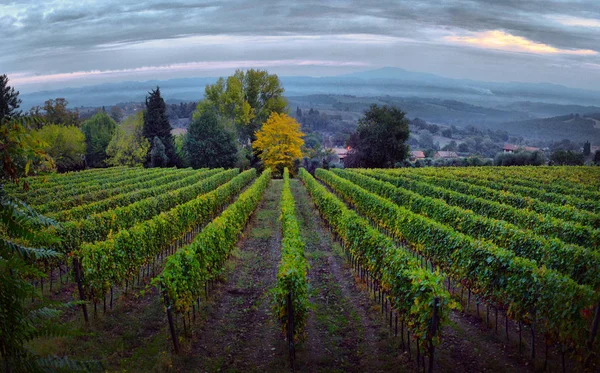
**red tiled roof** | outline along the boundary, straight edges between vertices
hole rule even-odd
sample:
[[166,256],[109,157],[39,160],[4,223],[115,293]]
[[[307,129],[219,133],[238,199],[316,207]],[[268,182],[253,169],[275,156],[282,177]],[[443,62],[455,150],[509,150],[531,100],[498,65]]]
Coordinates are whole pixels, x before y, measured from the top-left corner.
[[423,151],[411,151],[411,156],[415,158],[425,158],[425,155]]
[[348,153],[348,149],[346,148],[339,147],[335,147],[331,149],[337,154],[340,159],[344,159],[347,155]]

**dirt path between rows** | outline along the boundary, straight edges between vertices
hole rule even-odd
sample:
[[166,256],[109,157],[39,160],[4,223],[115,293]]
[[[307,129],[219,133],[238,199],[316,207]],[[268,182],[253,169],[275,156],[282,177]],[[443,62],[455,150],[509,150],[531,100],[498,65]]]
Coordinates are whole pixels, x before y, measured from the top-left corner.
[[336,243],[316,211],[304,186],[297,180],[291,180],[291,187],[296,202],[297,214],[301,232],[306,245],[306,255],[310,264],[309,276],[310,300],[314,307],[309,317],[304,345],[299,347],[297,355],[297,367],[300,372],[367,372],[412,371],[412,365],[407,362],[407,357],[401,353],[398,345],[399,341],[385,326],[383,318],[374,302],[369,299],[366,291],[361,290],[345,260],[340,246]]
[[282,180],[272,180],[259,206],[251,219],[242,239],[228,262],[224,277],[212,292],[210,303],[207,308],[201,325],[194,325],[194,334],[181,360],[175,364],[174,369],[180,371],[213,372],[272,372],[288,370],[286,346],[279,327],[271,311],[270,295],[269,291],[275,284],[278,265],[280,258],[280,246],[281,238],[279,217]]
[[[279,201],[281,194],[282,180],[273,180],[246,231],[245,236],[227,264],[228,269],[222,281],[213,291],[200,324],[194,325],[194,335],[181,356],[175,359],[173,370],[180,371],[213,372],[283,372],[290,371],[286,344],[271,309],[269,290],[273,287],[280,258],[280,242]],[[336,243],[317,213],[304,186],[298,180],[292,180],[291,184],[296,203],[297,216],[306,246],[306,255],[311,266],[308,274],[311,309],[303,343],[297,346],[296,372],[368,372],[413,371],[406,355],[401,353],[399,342],[387,328],[377,307],[360,288],[345,261],[340,246]]]

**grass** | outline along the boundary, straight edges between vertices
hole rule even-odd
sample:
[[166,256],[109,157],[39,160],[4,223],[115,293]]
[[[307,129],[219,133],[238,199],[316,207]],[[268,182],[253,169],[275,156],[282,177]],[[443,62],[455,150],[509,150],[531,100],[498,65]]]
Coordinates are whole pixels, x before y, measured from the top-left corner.
[[42,338],[32,342],[31,348],[42,355],[53,354],[60,356],[64,354],[75,360],[100,360],[108,371],[116,370],[121,371],[150,371],[168,367],[171,356],[166,331],[166,326],[163,308],[155,292],[148,292],[144,297],[137,298],[132,294],[113,310],[104,315],[100,311],[95,320],[92,307],[90,325],[86,327],[80,319],[79,314],[75,313],[66,323],[72,325],[75,332],[81,335],[66,337]]

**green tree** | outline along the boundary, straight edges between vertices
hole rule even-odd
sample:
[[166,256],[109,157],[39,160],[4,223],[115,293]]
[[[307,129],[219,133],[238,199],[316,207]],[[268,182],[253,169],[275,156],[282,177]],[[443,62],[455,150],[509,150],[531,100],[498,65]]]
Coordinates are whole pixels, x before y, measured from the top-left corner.
[[123,118],[123,111],[120,107],[116,106],[112,106],[110,110],[110,116],[116,123],[120,123]]
[[85,136],[87,145],[86,162],[89,167],[101,167],[105,166],[105,161],[107,157],[106,153],[106,149],[115,132],[116,127],[116,123],[108,114],[103,111],[100,111],[83,123],[81,128]]
[[398,162],[404,161],[408,154],[408,147],[405,143],[409,136],[409,121],[405,117],[405,113],[393,107],[372,105],[369,110],[365,112],[364,116],[359,120],[359,124],[355,134],[350,138],[349,143],[351,149],[347,157],[349,167],[357,166],[374,168],[393,167]]
[[596,165],[600,165],[600,150],[597,150],[594,155],[594,160],[593,160]]
[[217,115],[214,111],[204,111],[191,123],[185,138],[183,147],[187,162],[191,167],[198,168],[208,167],[213,168],[220,167],[229,168],[234,167],[237,159],[237,149],[234,137],[224,126]]
[[[21,176],[25,176],[31,173],[39,170],[46,171],[54,169],[55,165],[53,159],[44,152],[45,144],[33,138],[31,129],[37,125],[38,118],[22,117],[8,119],[6,116],[0,123],[0,157],[3,161],[3,165],[0,169],[0,184],[7,181],[19,183]],[[28,189],[28,185],[25,181],[23,186],[26,191]]]
[[165,147],[164,145],[158,136],[155,136],[153,140],[151,149],[150,154],[150,167],[165,167],[168,163],[169,160],[165,152]]
[[550,155],[550,161],[555,165],[584,165],[585,159],[583,153],[581,153],[569,150],[568,151],[562,150],[557,150]]
[[80,123],[79,113],[78,110],[71,110],[67,108],[68,104],[67,100],[63,98],[56,98],[55,100],[51,99],[46,101],[42,109],[38,106],[31,109],[28,113],[29,116],[38,117],[43,120],[36,123],[38,129],[46,125],[55,124],[55,125],[72,126],[79,127]]
[[433,135],[429,132],[427,131],[423,131],[419,136],[419,146],[423,148],[434,149],[435,149],[435,144]]
[[[164,166],[172,166],[178,164],[173,141],[173,137],[171,133],[172,129],[166,114],[166,104],[161,96],[159,86],[156,90],[152,90],[146,98],[146,110],[144,114],[144,118],[143,133],[148,141],[154,143],[154,138],[158,137],[165,148],[165,153],[168,158],[168,162]],[[147,162],[151,164],[150,154],[148,154]]]
[[495,156],[494,161],[494,165],[499,166],[515,166],[532,165],[537,166],[545,164],[545,158],[542,152],[538,151],[531,152],[527,151],[517,151],[513,153],[508,153],[500,152]]
[[85,136],[78,127],[70,126],[64,126],[53,124],[44,127],[33,132],[33,138],[46,144],[45,149],[46,153],[53,158],[59,172],[80,169],[83,165],[83,157],[86,153],[86,147]]
[[118,126],[112,138],[107,147],[106,152],[108,158],[105,162],[112,166],[141,166],[146,160],[150,144],[143,134],[143,129],[144,121],[142,111],[127,118],[122,124]]
[[451,141],[440,150],[447,151],[456,151],[458,150],[458,146],[455,140],[453,140]]
[[213,85],[206,86],[204,100],[198,103],[197,109],[194,115],[194,119],[207,110],[214,110],[226,120],[226,124],[229,129],[236,128],[241,142],[245,145],[249,142],[254,141],[256,132],[269,117],[272,112],[281,113],[286,113],[287,102],[283,96],[284,90],[276,74],[270,74],[264,70],[249,69],[245,72],[238,70],[231,76],[226,79],[221,78]]
[[458,149],[458,151],[464,153],[468,153],[470,151],[469,147],[467,143],[463,142],[464,143],[459,144]]
[[9,119],[22,114],[18,109],[22,101],[18,97],[20,92],[15,91],[14,87],[8,85],[8,76],[4,74],[0,76],[0,123],[5,118]]
[[184,151],[184,143],[186,135],[187,134],[179,134],[173,136],[174,142],[175,151],[177,155],[181,167],[188,167],[190,166]]

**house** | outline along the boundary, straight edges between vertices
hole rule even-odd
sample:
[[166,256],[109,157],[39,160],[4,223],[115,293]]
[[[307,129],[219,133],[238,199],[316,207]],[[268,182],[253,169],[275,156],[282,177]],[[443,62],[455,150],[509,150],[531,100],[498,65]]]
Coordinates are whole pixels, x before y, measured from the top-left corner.
[[451,158],[458,158],[458,156],[456,152],[452,151],[439,151],[435,153],[433,158],[435,159],[444,158],[446,159]]
[[348,152],[350,149],[350,147],[345,148],[343,147],[334,147],[332,149],[336,155],[337,155],[341,162],[347,156]]
[[425,157],[425,155],[423,151],[412,151],[411,150],[409,159],[412,161],[414,161],[418,159],[424,159]]
[[518,150],[522,150],[530,152],[538,151],[542,150],[540,149],[535,147],[525,146],[515,145],[506,143],[503,148],[503,152],[506,153],[513,153]]

